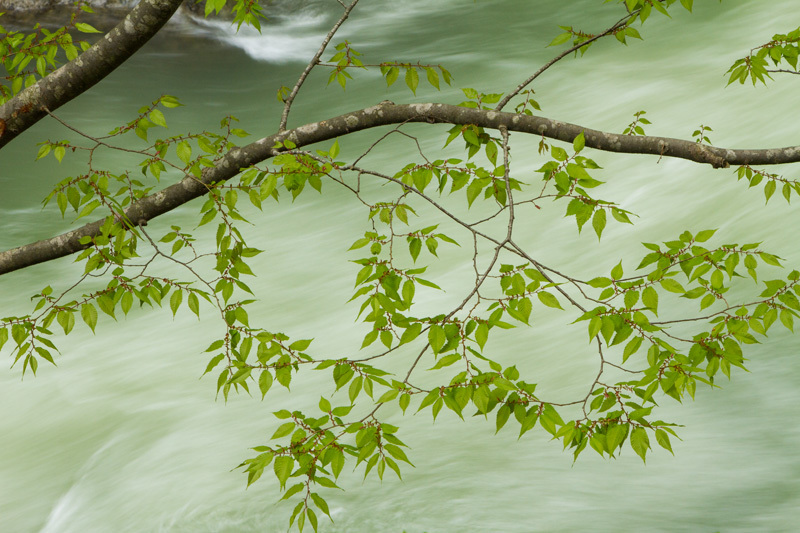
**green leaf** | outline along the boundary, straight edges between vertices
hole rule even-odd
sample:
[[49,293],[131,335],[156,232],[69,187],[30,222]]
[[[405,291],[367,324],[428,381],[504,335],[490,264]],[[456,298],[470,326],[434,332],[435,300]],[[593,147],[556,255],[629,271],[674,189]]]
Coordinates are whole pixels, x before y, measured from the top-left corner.
[[568,155],[566,151],[562,148],[557,146],[551,146],[551,154],[553,158],[559,161],[565,161],[568,159]]
[[294,342],[289,345],[289,349],[297,351],[303,351],[307,349],[310,345],[313,339],[305,339],[299,340]]
[[180,289],[175,289],[170,299],[170,308],[173,313],[173,316],[175,316],[180,305],[182,303],[183,293]]
[[167,126],[166,120],[164,116],[163,112],[158,109],[153,109],[148,115],[149,120],[156,125],[166,128]]
[[262,401],[265,396],[271,387],[273,382],[273,378],[271,373],[266,369],[262,371],[259,377],[259,388],[262,394]]
[[657,429],[655,433],[657,442],[660,446],[668,451],[674,455],[674,453],[671,447],[669,436],[665,430],[661,429]]
[[624,350],[623,355],[622,361],[623,363],[633,354],[637,352],[640,347],[642,342],[642,337],[635,337],[629,341]]
[[294,461],[291,457],[285,456],[280,456],[275,458],[273,466],[275,474],[280,483],[281,491],[285,486],[286,482],[290,476],[294,465]]
[[[759,255],[762,260],[766,263],[773,266],[781,267],[779,260],[775,255],[769,254],[765,252],[760,252]],[[750,257],[752,256],[747,256]]]
[[606,211],[603,209],[599,209],[595,211],[592,221],[592,225],[599,239],[601,238],[602,232],[606,225]]
[[[401,336],[399,345],[405,344],[412,341],[418,337],[421,332],[422,327],[422,323],[414,323],[405,330]],[[416,281],[420,281],[419,279]]]
[[75,24],[75,28],[79,31],[83,33],[102,33],[101,31],[95,28],[91,24],[78,22]]
[[338,142],[338,138],[332,146],[328,152],[328,156],[332,159],[334,159],[339,155],[340,149]]
[[651,310],[657,315],[657,312],[659,300],[657,292],[653,286],[647,286],[642,292],[641,298],[644,305]]
[[713,230],[703,230],[696,234],[695,239],[696,242],[704,242],[711,238],[715,233],[717,230],[715,229]]
[[425,286],[439,290],[442,290],[439,286],[434,283],[424,279],[417,277],[418,278],[414,278],[414,281],[424,286]]
[[340,487],[337,486],[333,481],[328,478],[322,477],[316,477],[314,480],[316,483],[324,487],[329,488],[335,488],[339,489]]
[[631,433],[630,440],[630,444],[633,450],[641,457],[643,461],[646,461],[646,451],[650,448],[649,439],[646,430],[642,427],[636,427]]
[[98,318],[98,313],[94,306],[88,303],[86,303],[81,305],[81,316],[84,321],[90,328],[94,333]]
[[793,331],[793,316],[790,310],[783,309],[780,314],[780,319],[782,323],[785,327],[791,331]]
[[440,89],[439,76],[437,72],[432,68],[426,68],[427,79],[430,84],[438,90]]
[[419,82],[419,75],[415,67],[406,68],[405,80],[407,85],[412,91],[415,95]]
[[480,139],[478,137],[475,131],[471,127],[463,130],[463,137],[466,142],[477,147],[481,145]]
[[163,95],[160,100],[161,105],[167,108],[174,108],[182,105],[177,97],[169,95]]
[[[57,315],[57,321],[62,327],[64,331],[65,335],[70,333],[74,326],[75,322],[74,312],[63,310],[65,311],[59,311]],[[2,346],[1,342],[0,346]]]
[[428,335],[428,340],[430,344],[434,354],[438,354],[440,352],[446,341],[446,335],[444,330],[445,329],[438,325],[432,325],[429,330]]
[[280,426],[274,433],[270,439],[276,439],[287,436],[294,431],[295,427],[295,422],[286,422]]
[[480,323],[476,329],[475,334],[475,339],[481,349],[483,349],[488,339],[488,335],[489,329],[488,324],[484,323]]
[[330,517],[329,507],[326,501],[316,493],[311,493],[311,497],[317,507],[324,513],[329,517]]
[[559,35],[550,42],[548,46],[557,46],[564,43],[568,42],[572,37],[572,33],[566,32]]
[[612,279],[614,280],[618,280],[622,278],[624,272],[623,269],[621,261],[611,270],[610,274]]
[[607,453],[613,454],[617,447],[621,445],[627,433],[627,426],[620,424],[614,424],[609,426],[606,433]]
[[576,153],[582,151],[585,145],[585,140],[584,133],[582,130],[576,137],[573,141],[573,148]]
[[683,294],[687,291],[676,281],[670,278],[665,278],[660,281],[661,286],[666,290],[675,293]]
[[285,492],[281,499],[282,500],[287,499],[301,491],[305,487],[305,483],[302,482],[294,485]]
[[186,164],[190,163],[192,151],[191,147],[187,141],[182,141],[177,145],[176,149],[178,157]]
[[496,434],[503,427],[509,418],[511,413],[511,410],[508,405],[504,404],[500,408],[497,413],[496,422]]
[[603,322],[601,317],[595,316],[590,321],[588,327],[589,337],[590,341],[595,338],[600,331],[602,327],[602,322]]
[[388,69],[386,73],[386,82],[388,87],[395,83],[399,76],[399,72],[400,72],[398,67],[393,66]]
[[191,311],[195,313],[199,317],[199,300],[196,294],[193,292],[189,294],[188,301],[188,305]]
[[624,304],[626,309],[631,309],[638,302],[639,298],[639,292],[635,290],[628,290],[624,296]]
[[405,462],[413,466],[413,465],[407,457],[405,453],[399,446],[391,444],[384,444],[384,449],[389,452],[391,456],[397,459]]
[[540,301],[545,305],[552,308],[563,309],[555,296],[545,291],[538,291],[537,295]]
[[433,370],[442,368],[453,364],[463,358],[460,354],[451,354],[440,358],[436,364],[428,370]]

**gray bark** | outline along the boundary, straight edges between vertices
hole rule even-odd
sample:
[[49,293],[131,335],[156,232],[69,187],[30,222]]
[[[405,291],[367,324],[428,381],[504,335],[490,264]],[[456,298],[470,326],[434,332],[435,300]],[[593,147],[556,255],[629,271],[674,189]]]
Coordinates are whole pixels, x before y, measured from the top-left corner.
[[80,56],[24,90],[0,107],[0,149],[46,115],[46,110],[52,111],[81,94],[103,79],[143,46],[150,38],[158,32],[180,6],[182,0],[142,0],[119,24]]
[[[42,13],[53,9],[70,7],[74,4],[74,0],[0,0],[0,12],[12,13],[32,13],[30,14]],[[94,8],[124,8],[129,7],[134,2],[131,0],[88,0],[89,4]]]

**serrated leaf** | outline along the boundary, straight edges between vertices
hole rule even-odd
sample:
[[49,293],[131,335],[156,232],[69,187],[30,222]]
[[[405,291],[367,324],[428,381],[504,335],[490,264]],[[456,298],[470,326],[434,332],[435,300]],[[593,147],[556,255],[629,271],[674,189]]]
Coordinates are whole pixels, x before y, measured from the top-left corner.
[[285,486],[286,482],[290,476],[294,465],[294,461],[291,457],[285,456],[280,456],[275,458],[273,466],[275,474],[280,483],[281,491]]
[[642,337],[635,337],[629,341],[624,350],[623,355],[622,361],[623,363],[633,354],[640,348],[642,341]]
[[661,286],[666,290],[674,293],[683,294],[687,291],[676,281],[670,278],[665,278],[660,281]]
[[596,210],[592,219],[592,224],[593,228],[599,239],[601,238],[602,232],[606,225],[606,211],[603,209]]
[[695,237],[695,241],[698,242],[704,242],[711,238],[715,233],[717,230],[715,229],[713,230],[704,230],[697,233]]
[[182,303],[183,293],[181,290],[175,289],[170,299],[170,308],[173,313],[173,316],[175,316],[180,305]]
[[444,330],[445,329],[438,325],[432,325],[429,330],[428,335],[428,340],[430,344],[434,354],[438,354],[444,345],[446,341],[446,335]]
[[674,453],[671,447],[669,436],[665,430],[661,429],[657,429],[655,435],[656,433],[656,440],[659,445],[674,455]]
[[442,368],[450,365],[463,358],[460,354],[451,354],[440,358],[434,366],[428,370],[433,370]]
[[81,316],[84,321],[90,328],[94,333],[98,318],[98,313],[96,309],[93,305],[86,303],[81,306]]
[[182,161],[187,164],[190,162],[191,158],[192,150],[190,144],[186,141],[182,141],[176,146],[176,151],[179,158]]
[[390,67],[386,73],[386,82],[388,87],[395,83],[399,76],[399,67]]
[[407,85],[412,91],[415,95],[419,82],[419,75],[416,68],[406,68],[406,72],[405,79]]
[[91,24],[78,22],[75,24],[75,28],[79,31],[83,33],[102,33],[101,31],[95,28]]
[[273,382],[273,378],[271,373],[267,370],[263,370],[259,377],[259,388],[262,394],[262,401],[265,396],[271,387]]
[[641,295],[642,303],[651,310],[657,315],[657,312],[659,300],[658,294],[653,286],[648,286],[643,290]]
[[607,453],[613,454],[616,449],[623,441],[627,433],[627,426],[620,424],[614,424],[609,426],[606,433]]
[[295,422],[286,422],[280,426],[274,433],[270,439],[276,439],[287,436],[294,431],[295,427]]
[[576,137],[573,141],[573,148],[576,153],[582,151],[585,146],[585,139],[583,130]]
[[630,440],[630,444],[633,450],[641,457],[643,461],[646,461],[646,451],[650,448],[649,439],[646,430],[642,427],[636,427],[631,433]]
[[612,279],[615,280],[620,280],[624,273],[621,261],[611,270],[610,274]]
[[545,291],[538,291],[537,296],[542,303],[547,306],[552,308],[563,309],[560,304],[557,298],[553,295]]
[[564,43],[568,42],[572,38],[572,34],[568,32],[559,35],[550,42],[548,46],[557,46]]

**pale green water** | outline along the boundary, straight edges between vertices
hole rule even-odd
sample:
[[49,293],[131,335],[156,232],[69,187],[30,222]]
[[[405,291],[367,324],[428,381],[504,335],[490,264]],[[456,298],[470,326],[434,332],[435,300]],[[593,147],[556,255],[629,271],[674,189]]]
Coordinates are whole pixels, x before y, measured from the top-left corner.
[[[285,531],[288,506],[274,503],[280,495],[268,476],[245,492],[243,474],[230,471],[277,427],[271,412],[306,398],[311,411],[327,378],[315,375],[292,396],[274,388],[264,403],[245,396],[215,403],[213,379],[197,380],[208,359],[199,353],[217,333],[183,313],[171,321],[168,311],[138,312],[118,324],[102,320],[96,337],[81,329],[62,341],[58,368],[40,367],[39,376],[21,381],[19,368],[0,372],[0,531],[90,532],[117,531]],[[403,480],[360,481],[361,471],[343,474],[346,492],[329,495],[336,524],[322,523],[322,531],[755,531],[795,531],[800,517],[800,431],[798,427],[799,340],[776,329],[768,344],[751,351],[750,374],[739,373],[722,391],[701,391],[695,404],[667,405],[665,415],[686,424],[673,444],[677,457],[656,450],[645,467],[631,452],[609,462],[587,452],[574,467],[570,455],[535,431],[518,442],[512,429],[493,437],[495,424],[444,415],[433,427],[428,416],[397,418],[417,469],[406,469]],[[712,142],[723,147],[764,147],[797,144],[797,83],[785,78],[767,88],[724,86],[723,72],[733,60],[778,31],[787,31],[800,24],[793,1],[764,2],[728,1],[697,3],[693,17],[681,13],[645,26],[645,43],[599,46],[583,59],[562,64],[535,86],[546,116],[612,131],[622,131],[634,112],[646,108],[652,134],[687,138],[699,123],[713,126]],[[59,111],[78,127],[103,133],[161,93],[177,94],[188,105],[167,115],[172,131],[213,129],[224,113],[236,114],[255,136],[271,132],[278,121],[277,86],[291,82],[304,65],[301,61],[273,62],[275,48],[296,57],[310,56],[326,19],[310,6],[264,34],[277,41],[237,40],[262,60],[253,60],[240,49],[176,32],[154,43],[85,97]],[[749,191],[728,172],[648,157],[616,157],[592,154],[605,169],[602,195],[641,215],[634,228],[610,226],[600,245],[590,231],[577,238],[573,222],[559,219],[517,237],[550,261],[578,273],[640,252],[639,242],[671,239],[682,229],[714,228],[740,242],[761,241],[796,267],[800,264],[797,209],[776,198],[765,209],[760,191]],[[542,47],[555,35],[555,26],[609,18],[599,1],[573,1],[574,13],[551,14],[563,2],[511,0],[475,3],[465,0],[370,2],[366,2],[342,35],[374,60],[387,58],[442,62],[456,75],[456,84],[488,92],[505,90],[552,54]],[[261,301],[252,312],[266,327],[300,337],[312,336],[333,355],[359,346],[363,331],[352,323],[355,308],[344,308],[355,272],[344,251],[364,229],[364,214],[347,195],[329,188],[330,196],[305,195],[293,205],[287,201],[257,216],[250,243],[266,250],[256,263]],[[70,137],[61,127],[44,121],[0,154],[0,248],[4,249],[59,232],[60,219],[37,204],[58,178],[83,168],[76,163],[33,162],[38,140]],[[571,395],[596,372],[595,359],[584,354],[583,330],[568,330],[556,317],[540,319],[541,329],[521,330],[492,349],[534,375],[552,395]],[[315,92],[326,80],[319,73],[301,95],[291,121],[296,125],[390,98],[396,102],[461,99],[454,89],[412,97],[397,86],[388,91],[364,75],[343,94],[337,87]],[[73,268],[68,258],[0,278],[1,315],[24,312],[28,296]],[[456,300],[458,281],[471,268],[462,255],[450,254],[462,264],[432,266]],[[533,140],[515,145],[515,169],[538,167]],[[372,161],[393,171],[407,152]],[[430,148],[442,142],[417,127]],[[188,219],[179,212],[160,225]],[[324,291],[304,282],[313,275]]]

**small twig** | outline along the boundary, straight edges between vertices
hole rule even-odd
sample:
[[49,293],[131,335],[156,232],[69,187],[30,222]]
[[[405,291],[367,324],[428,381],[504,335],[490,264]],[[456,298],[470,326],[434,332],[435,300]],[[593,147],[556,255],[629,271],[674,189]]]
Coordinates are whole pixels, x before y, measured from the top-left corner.
[[800,75],[800,71],[796,71],[785,69],[777,69],[773,70],[767,69],[766,72],[773,73],[787,73],[791,74]]
[[509,156],[509,134],[507,128],[504,126],[500,126],[500,131],[502,138],[502,142],[504,165],[504,183],[506,188],[507,202],[509,210],[509,216],[506,242],[511,241],[512,235],[513,225],[515,217],[514,208],[514,201],[511,188],[510,181]]
[[[298,79],[298,80],[291,92],[286,99],[279,127],[279,132],[285,131],[291,106],[299,91],[312,69],[320,62],[320,58],[328,45],[339,28],[343,24],[357,4],[360,0],[354,0],[351,4],[345,8],[344,12],[328,33],[317,52]],[[343,5],[342,1],[338,2]]]
[[495,109],[497,111],[501,111],[505,105],[544,72],[557,62],[567,55],[589,44],[594,41],[612,33],[627,23],[628,20],[638,15],[639,9],[621,19],[611,27],[589,39],[573,46],[550,60],[531,76],[519,85],[499,102]]

